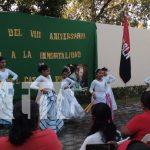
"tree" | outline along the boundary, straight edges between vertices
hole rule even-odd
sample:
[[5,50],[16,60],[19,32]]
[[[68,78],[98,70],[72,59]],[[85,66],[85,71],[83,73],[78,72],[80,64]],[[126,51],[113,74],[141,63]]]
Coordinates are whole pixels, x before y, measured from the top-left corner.
[[0,6],[0,10],[3,11],[12,11],[12,5],[16,4],[15,3],[15,0],[7,0],[9,1],[5,0],[1,0]]
[[[0,5],[1,11],[17,11],[25,13],[33,14],[37,14],[50,16],[55,17],[60,17],[61,15],[61,13],[60,13],[62,9],[64,4],[66,4],[66,0],[2,0],[2,5]],[[16,9],[12,9],[12,5],[13,6],[16,5]]]
[[60,13],[63,6],[66,2],[66,0],[17,0],[18,11],[21,12],[36,14],[45,15],[55,17],[60,17],[61,14]]
[[150,0],[77,0],[79,1],[74,0],[70,0],[64,8],[62,12],[62,14],[64,18],[75,19],[86,20],[98,22],[103,23],[114,24],[121,25],[121,24],[123,20],[124,13],[125,11],[128,12],[129,19],[131,27],[132,26],[138,26],[139,24],[142,26],[147,26],[147,22],[150,18],[149,9],[150,11]]

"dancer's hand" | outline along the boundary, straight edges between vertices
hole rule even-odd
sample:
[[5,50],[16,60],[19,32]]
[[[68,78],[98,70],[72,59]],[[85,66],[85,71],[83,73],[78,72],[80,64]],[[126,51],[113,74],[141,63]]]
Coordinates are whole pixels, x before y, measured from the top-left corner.
[[11,79],[7,79],[7,82],[13,82],[13,80]]
[[96,99],[96,95],[93,91],[92,95],[94,100]]
[[70,87],[66,86],[68,87],[64,87],[64,89],[68,89]]
[[47,94],[49,92],[47,90],[43,89],[39,90],[44,94]]

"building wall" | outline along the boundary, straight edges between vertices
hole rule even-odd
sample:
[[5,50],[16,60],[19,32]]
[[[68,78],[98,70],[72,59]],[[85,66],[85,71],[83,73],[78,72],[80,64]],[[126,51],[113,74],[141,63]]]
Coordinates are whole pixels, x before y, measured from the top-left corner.
[[[121,47],[123,31],[123,27],[122,26],[110,25],[101,24],[97,23],[97,34],[98,54],[98,66],[99,68],[104,66],[108,68],[109,69],[109,73],[114,75],[117,79],[115,80],[117,81],[112,84],[112,87],[119,87],[124,86],[124,84],[121,79],[119,75],[119,70],[121,51]],[[139,85],[143,85],[145,83],[143,82],[146,77],[150,76],[150,30],[133,28],[129,28],[130,37],[131,55],[131,78],[129,82],[128,81],[127,86]]]

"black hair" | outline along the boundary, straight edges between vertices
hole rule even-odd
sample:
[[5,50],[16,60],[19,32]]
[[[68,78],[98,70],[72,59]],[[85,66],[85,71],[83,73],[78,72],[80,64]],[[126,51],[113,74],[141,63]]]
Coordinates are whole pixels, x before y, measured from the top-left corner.
[[144,107],[150,110],[150,91],[145,91],[142,93],[141,100],[141,101]]
[[103,66],[102,71],[108,71],[108,70],[105,66],[104,68]]
[[127,150],[150,150],[150,147],[149,147],[144,143],[140,141],[134,141],[134,140],[130,142],[127,148]]
[[[22,111],[22,105],[21,101],[20,101],[16,103],[14,107],[13,112],[14,119],[12,121],[12,127],[10,128],[9,135],[9,140],[11,144],[18,145],[22,145],[26,140],[27,139],[31,136],[33,131],[37,129],[38,125],[39,117],[39,108],[38,104],[33,101],[29,101],[30,106],[30,117],[28,120],[28,116],[29,114],[24,114]],[[27,109],[26,105],[25,108],[26,109]]]
[[75,72],[75,65],[71,64],[66,65],[70,68],[71,73]]
[[116,127],[113,122],[112,119],[111,115],[111,111],[108,105],[104,103],[100,103],[93,105],[92,110],[92,114],[94,123],[93,124],[90,131],[89,135],[91,135],[99,131],[103,133],[104,137],[104,142],[106,142],[110,141],[115,140],[115,137],[119,134],[116,131]]
[[1,56],[0,57],[0,61],[5,60],[5,58]]
[[48,70],[49,66],[43,63],[42,63],[40,64],[39,64],[38,68],[38,72],[41,73],[43,71]]
[[66,72],[70,74],[71,72],[69,67],[68,66],[64,66],[64,69],[63,67],[62,73]]
[[96,74],[100,71],[103,70],[99,68],[95,70],[95,74]]

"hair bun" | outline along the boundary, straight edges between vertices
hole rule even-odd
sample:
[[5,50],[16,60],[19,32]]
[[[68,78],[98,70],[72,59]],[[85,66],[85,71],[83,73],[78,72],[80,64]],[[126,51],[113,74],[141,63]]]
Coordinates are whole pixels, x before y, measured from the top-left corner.
[[98,68],[95,70],[95,74],[96,73],[100,70],[102,69]]
[[70,67],[66,66],[65,67],[64,65],[63,70],[62,72],[67,71],[70,75],[71,72]]
[[68,70],[69,72],[70,70],[70,68],[68,66],[64,66],[64,68]]
[[44,63],[39,63],[39,67],[45,65]]

